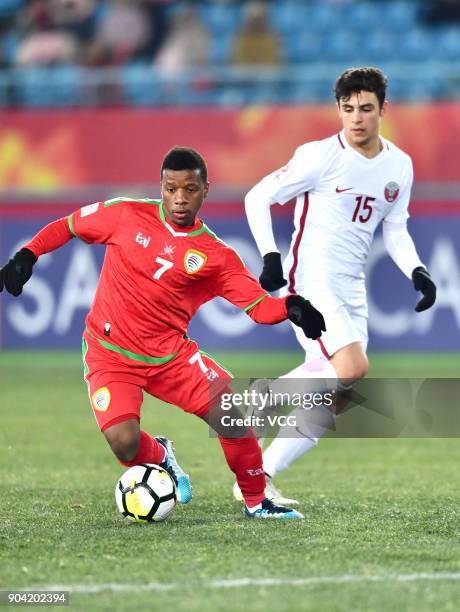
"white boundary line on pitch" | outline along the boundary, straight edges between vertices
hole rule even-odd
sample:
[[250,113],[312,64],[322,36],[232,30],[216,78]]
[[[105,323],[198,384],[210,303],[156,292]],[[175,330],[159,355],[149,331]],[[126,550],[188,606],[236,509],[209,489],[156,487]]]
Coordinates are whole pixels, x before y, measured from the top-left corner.
[[357,583],[390,582],[404,583],[422,581],[460,581],[460,572],[427,573],[400,574],[364,575],[318,576],[291,578],[248,578],[213,580],[184,583],[173,582],[169,583],[158,583],[154,582],[141,584],[131,583],[74,584],[74,585],[57,584],[24,589],[25,590],[66,591],[71,593],[92,594],[108,591],[117,592],[152,591],[172,591],[197,587],[201,588],[218,589],[249,587],[294,586],[307,586],[321,584],[338,584]]

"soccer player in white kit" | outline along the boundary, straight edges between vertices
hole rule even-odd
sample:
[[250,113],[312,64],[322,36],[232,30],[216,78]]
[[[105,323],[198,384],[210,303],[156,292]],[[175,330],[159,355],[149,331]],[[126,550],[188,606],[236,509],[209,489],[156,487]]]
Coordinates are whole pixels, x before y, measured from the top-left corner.
[[[335,390],[342,394],[367,373],[367,307],[364,268],[376,228],[383,220],[383,237],[387,251],[398,267],[423,295],[414,310],[421,311],[432,306],[436,298],[436,287],[420,259],[407,229],[408,209],[413,178],[412,162],[409,156],[379,134],[380,121],[387,111],[388,103],[385,99],[387,79],[378,68],[348,69],[338,77],[335,88],[338,115],[342,123],[342,131],[326,139],[301,145],[287,165],[262,179],[247,195],[245,201],[248,222],[264,263],[259,283],[270,292],[285,287],[288,293],[299,293],[323,313],[327,330],[317,341],[308,340],[294,328],[306,355],[304,363],[283,378],[311,379],[312,391],[323,391],[335,379]],[[271,481],[274,476],[316,445],[319,437],[327,430],[331,414],[324,407],[313,419],[317,425],[293,436],[282,428],[263,454],[264,468],[269,478],[267,495],[279,503],[296,502],[282,497]],[[269,207],[276,203],[282,205],[295,198],[294,229],[289,252],[283,264],[274,237]],[[266,390],[276,391],[279,380],[267,384]],[[233,493],[239,497],[237,486]]]

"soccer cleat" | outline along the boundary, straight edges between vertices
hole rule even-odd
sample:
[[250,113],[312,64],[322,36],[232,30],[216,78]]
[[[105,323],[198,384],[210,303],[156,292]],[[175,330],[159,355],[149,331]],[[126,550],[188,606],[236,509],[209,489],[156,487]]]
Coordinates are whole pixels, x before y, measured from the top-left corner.
[[304,515],[297,511],[287,507],[275,504],[273,501],[266,498],[261,502],[261,507],[251,512],[245,505],[244,510],[245,516],[249,518],[266,519],[280,519],[284,520],[295,519],[305,519]]
[[[276,488],[271,477],[266,474],[266,483],[265,494],[267,498],[271,500],[276,504],[298,505],[299,503],[297,500],[284,497],[280,491]],[[233,489],[233,494],[234,498],[238,501],[244,501],[241,491],[237,483],[235,483]]]
[[190,478],[179,465],[176,459],[172,442],[166,438],[157,436],[155,440],[161,444],[165,448],[166,452],[165,460],[159,465],[168,472],[176,484],[177,496],[177,500],[182,504],[186,504],[192,499],[192,487]]

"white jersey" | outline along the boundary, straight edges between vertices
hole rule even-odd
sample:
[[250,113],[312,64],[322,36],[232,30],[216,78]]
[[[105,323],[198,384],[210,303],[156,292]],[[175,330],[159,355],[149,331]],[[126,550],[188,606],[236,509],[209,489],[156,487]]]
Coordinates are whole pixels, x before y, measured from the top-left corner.
[[[381,137],[382,151],[370,160],[349,146],[343,132],[323,140],[306,143],[297,149],[294,156],[286,166],[266,177],[248,193],[246,203],[256,200],[282,204],[296,198],[294,223],[295,227],[289,253],[285,263],[289,292],[305,293],[305,289],[313,282],[325,283],[335,289],[357,283],[364,286],[364,269],[375,230],[383,219],[396,223],[405,223],[408,217],[408,207],[413,179],[412,163],[410,157],[389,141]],[[254,217],[252,222],[248,211],[250,225],[261,253],[277,250],[269,220]]]

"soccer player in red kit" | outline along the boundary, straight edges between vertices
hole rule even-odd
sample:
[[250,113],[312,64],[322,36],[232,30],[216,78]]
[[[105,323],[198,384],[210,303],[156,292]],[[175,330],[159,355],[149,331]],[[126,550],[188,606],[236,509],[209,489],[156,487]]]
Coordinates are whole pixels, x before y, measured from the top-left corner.
[[179,503],[187,503],[192,497],[190,478],[177,463],[171,441],[161,437],[153,437],[139,427],[143,391],[201,418],[217,431],[229,467],[235,474],[243,495],[245,516],[259,518],[303,518],[302,514],[264,498],[265,480],[260,449],[252,430],[228,431],[222,424],[222,415],[240,415],[236,408],[223,412],[219,398],[227,388],[232,375],[199,349],[198,345],[186,335],[189,322],[199,306],[217,296],[222,296],[260,323],[275,324],[288,318],[302,327],[308,337],[317,338],[325,328],[323,317],[308,301],[294,294],[286,298],[274,298],[268,295],[248,271],[237,253],[222,241],[196,216],[209,190],[206,164],[200,155],[192,149],[175,147],[166,155],[161,168],[162,200],[118,198],[89,205],[46,226],[0,270],[0,288],[18,296],[32,273],[33,265],[41,255],[54,250],[76,237],[88,243],[106,244],[105,257],[93,305],[87,317],[83,340],[84,373],[95,418],[116,457],[124,467],[149,462],[166,468],[175,481]]

